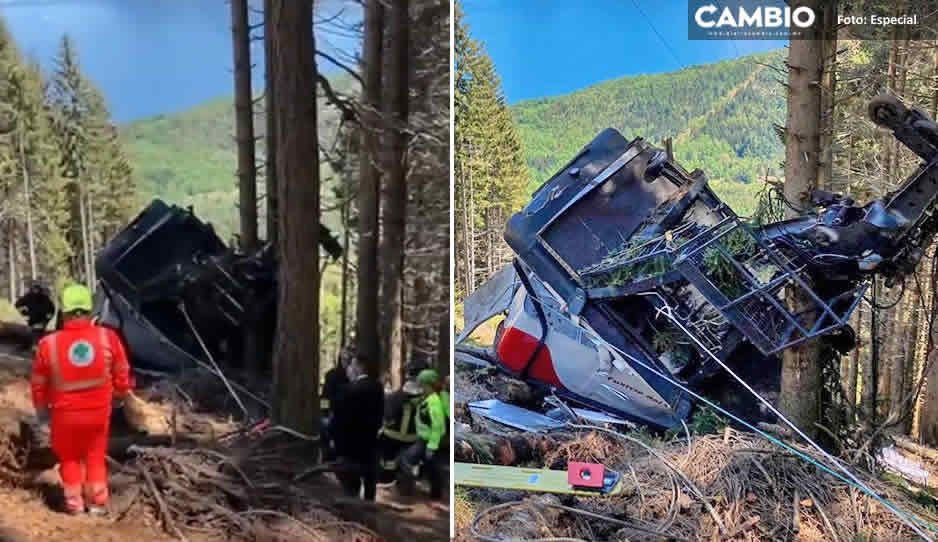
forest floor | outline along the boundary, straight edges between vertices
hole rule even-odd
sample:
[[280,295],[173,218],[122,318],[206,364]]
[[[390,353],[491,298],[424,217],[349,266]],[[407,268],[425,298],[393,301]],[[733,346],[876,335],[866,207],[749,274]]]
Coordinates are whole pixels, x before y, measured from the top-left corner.
[[[546,538],[568,540],[791,540],[817,542],[854,540],[905,541],[919,539],[915,532],[875,500],[755,434],[709,423],[714,420],[691,420],[689,433],[655,434],[640,428],[566,428],[545,433],[520,432],[475,415],[466,407],[469,401],[493,398],[542,412],[542,397],[523,384],[490,369],[457,365],[454,380],[455,461],[565,470],[569,461],[600,463],[621,474],[621,493],[604,497],[539,494],[522,491],[457,487],[453,502],[457,541],[469,542],[482,536],[521,539]],[[904,483],[899,479],[852,466],[852,470],[879,495],[928,525],[938,533],[938,501],[930,490]],[[810,450],[788,442],[812,457]]]
[[[332,474],[319,474],[294,483],[291,476],[312,465],[299,451],[309,445],[287,435],[267,434],[271,432],[236,430],[223,437],[221,431],[235,426],[225,413],[180,412],[178,432],[173,435],[174,444],[137,433],[129,433],[116,421],[111,444],[112,513],[108,518],[72,517],[55,511],[61,499],[57,469],[47,459],[34,460],[38,454],[24,442],[22,421],[32,417],[28,380],[29,360],[5,347],[0,347],[0,504],[0,542],[97,542],[185,540],[203,542],[226,540],[289,541],[314,540],[401,541],[449,539],[449,508],[420,496],[407,498],[397,495],[392,487],[382,487],[375,505],[343,496]],[[210,428],[211,438],[188,439],[186,431],[198,426]],[[177,386],[180,393],[186,390],[186,399],[197,403],[199,398],[191,387]]]

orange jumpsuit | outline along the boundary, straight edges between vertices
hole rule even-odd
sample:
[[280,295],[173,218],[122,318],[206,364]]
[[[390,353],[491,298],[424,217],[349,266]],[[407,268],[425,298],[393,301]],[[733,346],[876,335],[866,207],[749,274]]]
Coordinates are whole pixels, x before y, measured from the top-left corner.
[[32,400],[37,411],[47,408],[50,413],[52,448],[59,460],[60,473],[68,511],[75,512],[84,510],[85,498],[91,506],[105,506],[109,499],[106,459],[112,404],[112,399],[124,397],[131,389],[130,369],[126,351],[120,338],[113,330],[95,324],[89,319],[73,319],[65,322],[62,330],[44,337],[39,343],[33,367],[31,381]]

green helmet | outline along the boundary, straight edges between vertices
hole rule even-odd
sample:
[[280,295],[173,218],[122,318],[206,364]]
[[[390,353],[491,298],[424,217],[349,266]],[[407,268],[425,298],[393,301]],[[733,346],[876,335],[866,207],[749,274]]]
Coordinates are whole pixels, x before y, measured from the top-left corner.
[[417,376],[417,380],[421,385],[428,386],[437,384],[440,380],[439,374],[436,370],[432,369],[423,369]]
[[63,289],[61,303],[61,309],[63,313],[71,313],[79,311],[91,312],[93,309],[93,299],[91,291],[85,286],[80,284],[71,284]]

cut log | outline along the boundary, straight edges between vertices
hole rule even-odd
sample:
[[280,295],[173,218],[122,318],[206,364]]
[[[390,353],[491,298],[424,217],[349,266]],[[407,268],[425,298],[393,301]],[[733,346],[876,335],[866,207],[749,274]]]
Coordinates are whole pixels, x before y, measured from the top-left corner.
[[546,452],[552,448],[555,443],[548,435],[529,433],[521,433],[506,435],[495,435],[474,433],[465,428],[465,424],[457,425],[454,434],[454,453],[456,461],[512,466],[524,462],[542,459]]

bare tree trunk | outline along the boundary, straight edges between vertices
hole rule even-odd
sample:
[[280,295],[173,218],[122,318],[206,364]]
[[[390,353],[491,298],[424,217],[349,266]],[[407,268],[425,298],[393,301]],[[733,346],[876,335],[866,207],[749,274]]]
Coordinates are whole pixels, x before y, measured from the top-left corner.
[[938,119],[938,40],[935,40],[934,47],[934,63],[933,86],[933,91],[931,105],[932,119]]
[[230,0],[231,10],[233,47],[236,132],[235,136],[238,152],[240,239],[241,250],[246,253],[252,252],[257,248],[258,238],[257,200],[255,148],[253,120],[253,105],[250,48],[250,37],[247,0]]
[[821,96],[821,124],[819,136],[820,154],[820,161],[817,184],[818,188],[830,188],[833,175],[833,148],[835,116],[834,99],[836,88],[837,46],[837,26],[836,21],[838,9],[838,0],[829,0],[824,3],[823,28],[824,39],[822,51],[823,57],[822,61]]
[[[821,98],[821,90],[817,82],[821,80],[825,45],[822,39],[791,40],[789,51],[789,77],[788,114],[786,128],[785,197],[797,208],[810,208],[810,193],[817,185],[819,169]],[[819,417],[820,393],[822,386],[821,365],[818,361],[819,349],[815,341],[809,341],[785,351],[783,355],[780,401],[781,410],[808,435],[813,434]],[[797,310],[812,302],[799,291],[790,291],[789,296],[790,303]],[[801,0],[792,2],[792,9],[806,5],[820,14],[821,0]],[[788,215],[798,214],[788,208]]]
[[933,446],[938,445],[938,353],[934,349],[936,335],[938,331],[935,327],[936,312],[938,312],[938,295],[933,289],[935,285],[934,278],[937,271],[931,267],[928,285],[930,293],[929,300],[926,306],[926,315],[929,325],[923,334],[925,338],[924,350],[921,356],[923,364],[922,370],[925,380],[918,419],[918,436],[923,443]]
[[[450,370],[450,334],[451,332],[449,318],[449,310],[439,319],[439,330],[436,355],[436,367],[440,370],[441,374],[449,374]],[[447,299],[447,305],[449,304]]]
[[468,224],[469,228],[468,232],[469,236],[467,243],[468,271],[469,287],[465,295],[471,294],[474,290],[476,278],[475,259],[476,254],[475,247],[475,216],[474,195],[471,168],[470,169],[468,188],[469,214]]
[[[462,272],[464,276],[464,286],[465,290],[464,295],[467,296],[472,293],[471,270],[471,255],[470,246],[471,242],[470,237],[470,220],[468,207],[469,197],[471,186],[463,182],[462,204],[463,218],[463,237],[464,241],[463,250],[464,264],[462,267]],[[465,165],[461,169],[466,170]]]
[[[894,338],[894,346],[890,356],[891,360],[889,376],[889,391],[888,418],[892,421],[898,420],[904,407],[905,391],[905,379],[907,367],[914,353],[914,341],[909,341],[910,331],[917,326],[917,312],[914,307],[918,299],[910,295],[905,297],[898,306],[900,308],[895,315],[893,329],[891,334]],[[900,430],[901,426],[894,426],[892,430]]]
[[271,0],[270,26],[267,30],[275,76],[274,97],[278,145],[277,156],[278,200],[281,204],[278,220],[278,244],[280,264],[277,329],[274,356],[273,419],[298,431],[319,434],[319,361],[320,357],[319,290],[319,251],[310,247],[319,247],[320,189],[316,91],[317,77],[312,26],[312,1]]
[[28,165],[24,145],[24,139],[21,135],[18,139],[20,159],[22,170],[24,193],[25,216],[26,220],[28,250],[29,254],[30,273],[30,277],[33,281],[37,279],[37,264],[34,232],[33,228],[31,202],[32,198]]
[[91,278],[89,267],[89,249],[87,223],[85,200],[85,191],[77,178],[75,181],[78,188],[78,201],[81,236],[82,263],[83,281],[89,282]]
[[92,289],[96,283],[96,273],[94,263],[94,255],[96,251],[95,242],[95,221],[93,207],[91,203],[92,198],[90,194],[86,194],[85,201],[86,207],[88,251],[87,259],[88,273],[88,284]]
[[9,222],[7,228],[7,254],[8,266],[10,302],[14,304],[17,298],[16,283],[16,274],[14,238],[14,227],[12,222]]
[[848,403],[852,410],[855,410],[857,403],[858,379],[858,373],[860,362],[860,352],[862,348],[863,326],[863,308],[861,305],[856,312],[856,326],[857,346],[850,356],[844,356],[849,360],[846,375],[845,390],[847,397]]
[[407,196],[406,171],[406,127],[408,119],[409,57],[409,0],[394,0],[390,2],[387,76],[386,120],[392,124],[387,140],[387,172],[382,209],[382,272],[381,305],[383,309],[382,342],[384,369],[388,370],[392,387],[396,389],[402,385],[403,371],[403,340],[402,317],[404,244]]
[[[862,367],[863,377],[861,399],[861,408],[864,426],[871,428],[875,423],[876,411],[879,357],[878,310],[874,307],[870,309],[870,351],[868,356],[864,358]],[[874,278],[871,290],[871,297],[874,305],[878,302],[879,281]]]
[[[247,0],[230,0],[231,10],[233,49],[236,133],[235,137],[238,153],[239,205],[240,229],[240,250],[246,254],[254,252],[258,247],[257,191],[255,143],[253,120],[253,100],[250,49],[250,33]],[[259,351],[258,325],[255,318],[246,317],[242,325],[243,342],[242,353],[242,361],[245,368],[256,376],[260,371],[261,363]],[[248,299],[249,305],[253,306],[252,300]]]
[[340,339],[339,343],[340,349],[345,347],[347,343],[348,303],[349,261],[350,239],[349,240],[350,216],[351,199],[345,194],[345,200],[342,205],[342,214],[341,218],[343,230],[343,242],[341,290],[341,310]]
[[[266,155],[265,172],[265,187],[267,215],[266,219],[267,235],[267,241],[276,246],[277,240],[278,221],[277,178],[276,156],[277,150],[277,129],[275,123],[276,117],[274,113],[275,106],[274,99],[275,94],[274,87],[274,64],[272,60],[270,41],[265,39],[265,119],[266,125],[265,140]],[[271,28],[270,15],[272,11],[271,0],[264,0],[264,22],[265,28]]]
[[359,216],[358,225],[359,231],[357,273],[358,290],[356,316],[356,332],[357,352],[367,361],[369,374],[379,377],[381,367],[378,328],[378,270],[377,265],[378,247],[379,173],[375,164],[378,145],[377,133],[378,125],[377,111],[381,100],[381,78],[384,14],[381,0],[367,0],[365,10],[363,56],[362,67],[363,75],[362,124],[360,158]]

